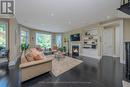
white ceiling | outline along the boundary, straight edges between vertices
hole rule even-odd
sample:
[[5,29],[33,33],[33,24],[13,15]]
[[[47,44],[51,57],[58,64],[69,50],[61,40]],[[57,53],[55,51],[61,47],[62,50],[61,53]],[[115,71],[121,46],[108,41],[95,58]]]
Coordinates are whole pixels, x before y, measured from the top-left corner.
[[64,32],[81,27],[101,21],[103,21],[109,19],[116,18],[118,15],[118,13],[116,9],[119,8],[120,4],[120,0],[15,0],[16,2],[16,17],[19,23],[32,28],[48,31],[55,32]]

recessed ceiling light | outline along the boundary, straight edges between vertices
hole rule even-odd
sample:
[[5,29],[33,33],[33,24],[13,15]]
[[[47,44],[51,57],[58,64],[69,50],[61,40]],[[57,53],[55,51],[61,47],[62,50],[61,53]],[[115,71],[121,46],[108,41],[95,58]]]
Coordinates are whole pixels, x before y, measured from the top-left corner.
[[54,15],[54,13],[49,14],[53,17]]
[[84,24],[87,22],[85,21],[80,22],[83,24]]
[[110,19],[110,16],[107,16],[107,19]]
[[68,24],[71,24],[73,22],[69,21]]

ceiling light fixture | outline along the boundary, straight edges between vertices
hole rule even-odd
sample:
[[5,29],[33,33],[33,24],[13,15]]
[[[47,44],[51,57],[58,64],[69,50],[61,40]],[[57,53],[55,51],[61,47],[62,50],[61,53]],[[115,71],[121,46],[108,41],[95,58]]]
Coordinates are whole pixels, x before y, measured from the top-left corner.
[[70,21],[68,22],[69,26],[72,22]]
[[107,16],[107,19],[110,19],[110,16]]
[[52,18],[54,15],[54,13],[51,13]]

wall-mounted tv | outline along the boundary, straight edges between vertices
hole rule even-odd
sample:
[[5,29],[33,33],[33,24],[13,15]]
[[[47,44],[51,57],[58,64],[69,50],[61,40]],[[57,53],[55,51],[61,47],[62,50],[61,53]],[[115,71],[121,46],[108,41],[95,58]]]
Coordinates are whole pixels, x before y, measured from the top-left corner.
[[79,33],[77,34],[70,35],[70,40],[73,41],[80,41],[80,34]]

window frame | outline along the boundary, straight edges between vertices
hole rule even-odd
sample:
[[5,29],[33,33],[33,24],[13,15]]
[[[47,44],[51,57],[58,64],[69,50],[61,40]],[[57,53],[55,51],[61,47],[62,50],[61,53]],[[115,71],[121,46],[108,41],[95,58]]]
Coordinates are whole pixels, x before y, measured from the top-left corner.
[[55,37],[55,42],[58,47],[57,40],[57,36],[61,36],[61,40],[60,47],[64,46],[63,45],[62,40],[63,37],[62,34],[56,34]]
[[[43,34],[50,35],[51,37],[51,47],[49,48],[52,48],[52,38],[52,34],[47,32],[35,32],[35,45],[39,45],[37,43],[37,35],[36,37],[37,33],[39,34]],[[47,49],[48,49],[48,48],[47,47]]]
[[8,21],[0,21],[0,24],[5,24],[6,30],[6,48],[10,47],[9,46],[9,37],[8,33],[9,29],[8,25]]
[[20,30],[20,44],[22,44],[21,39],[21,33],[22,31],[26,32],[26,44],[30,44],[30,31],[29,30],[24,28],[25,27],[21,27]]

